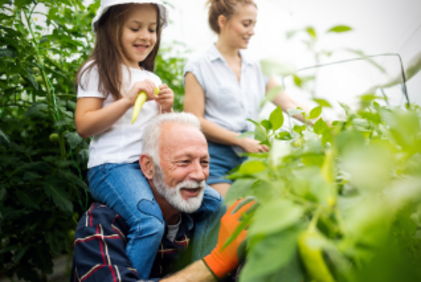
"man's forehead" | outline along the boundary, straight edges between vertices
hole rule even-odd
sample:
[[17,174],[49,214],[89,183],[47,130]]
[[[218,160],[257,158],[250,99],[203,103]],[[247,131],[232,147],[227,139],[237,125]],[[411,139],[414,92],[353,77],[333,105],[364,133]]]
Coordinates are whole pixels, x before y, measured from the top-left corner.
[[[206,140],[202,133],[196,128],[192,126],[188,125],[169,123],[162,125],[161,143],[160,141],[161,146],[160,151],[167,151],[168,149],[174,153],[179,154],[191,154],[195,151],[205,151],[206,155],[208,149]],[[175,149],[178,152],[174,152]]]

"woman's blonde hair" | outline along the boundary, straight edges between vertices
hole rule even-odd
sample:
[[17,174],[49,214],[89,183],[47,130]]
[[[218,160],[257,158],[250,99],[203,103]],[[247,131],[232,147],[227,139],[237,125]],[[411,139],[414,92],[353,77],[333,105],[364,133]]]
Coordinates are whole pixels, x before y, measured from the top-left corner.
[[218,23],[218,19],[220,15],[225,16],[229,21],[233,15],[235,15],[237,8],[237,4],[251,4],[257,7],[253,0],[208,0],[205,6],[209,6],[209,10],[208,21],[211,28],[215,33],[219,34],[221,30]]

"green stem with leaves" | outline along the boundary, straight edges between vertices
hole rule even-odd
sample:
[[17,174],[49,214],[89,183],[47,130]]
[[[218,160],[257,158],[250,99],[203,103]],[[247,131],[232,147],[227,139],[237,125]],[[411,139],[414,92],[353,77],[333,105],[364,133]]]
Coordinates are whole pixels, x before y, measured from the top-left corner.
[[[36,49],[36,56],[38,64],[38,65],[42,67],[40,68],[41,74],[47,93],[47,99],[49,106],[49,112],[51,116],[54,123],[58,122],[57,121],[54,115],[55,105],[55,100],[54,102],[55,97],[53,97],[50,87],[48,79],[45,72],[44,65],[43,61],[39,52],[39,50],[37,40],[33,31],[31,22],[27,13],[24,8],[23,10],[32,38],[32,40]],[[59,143],[61,155],[61,159],[64,160],[66,159],[66,151],[63,134],[59,134]],[[51,112],[50,107],[54,108],[53,109],[53,112]]]

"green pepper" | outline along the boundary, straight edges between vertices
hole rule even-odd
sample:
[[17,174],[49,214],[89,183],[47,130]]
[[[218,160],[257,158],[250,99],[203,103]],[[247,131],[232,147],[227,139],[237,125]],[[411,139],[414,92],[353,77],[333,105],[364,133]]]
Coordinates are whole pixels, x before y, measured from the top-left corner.
[[322,239],[322,235],[318,232],[316,228],[310,225],[308,229],[300,234],[298,238],[298,244],[299,250],[302,260],[309,275],[314,281],[321,282],[335,282],[333,277],[324,261],[322,250],[319,246],[314,245],[314,241]]

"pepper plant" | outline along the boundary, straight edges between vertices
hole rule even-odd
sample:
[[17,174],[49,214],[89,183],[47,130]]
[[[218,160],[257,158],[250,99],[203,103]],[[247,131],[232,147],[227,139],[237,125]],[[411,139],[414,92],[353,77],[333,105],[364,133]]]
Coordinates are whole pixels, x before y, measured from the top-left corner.
[[236,199],[253,195],[261,205],[251,214],[245,215],[241,228],[248,226],[246,263],[241,273],[240,281],[286,281],[290,282],[311,281],[325,282],[344,281],[348,282],[365,281],[419,281],[421,277],[420,264],[421,258],[421,110],[419,106],[409,105],[404,109],[380,105],[375,95],[362,96],[361,110],[354,110],[343,104],[347,119],[328,125],[320,116],[323,107],[330,107],[328,101],[318,100],[320,105],[308,113],[300,109],[290,110],[290,115],[302,114],[305,120],[314,120],[314,127],[296,125],[292,128],[283,127],[283,117],[280,107],[274,110],[268,119],[259,123],[255,122],[256,128],[253,133],[256,139],[270,146],[270,153],[249,154],[249,159],[228,176],[235,181],[228,192],[225,202],[231,203]]
[[[15,276],[26,281],[47,281],[48,276],[53,270],[53,258],[59,255],[71,253],[75,227],[80,216],[87,208],[91,202],[85,177],[88,154],[89,139],[82,139],[76,132],[74,122],[74,112],[76,104],[74,81],[77,70],[90,55],[95,38],[91,30],[91,22],[99,5],[99,0],[85,8],[82,0],[68,0],[62,1],[44,0],[40,1],[24,0],[8,1],[0,0],[0,183],[0,277],[4,275],[11,278]],[[156,61],[156,74],[175,91],[176,98],[175,109],[180,110],[184,91],[180,67],[185,59],[172,56],[171,48],[163,48]],[[41,18],[46,21],[41,24]]]

